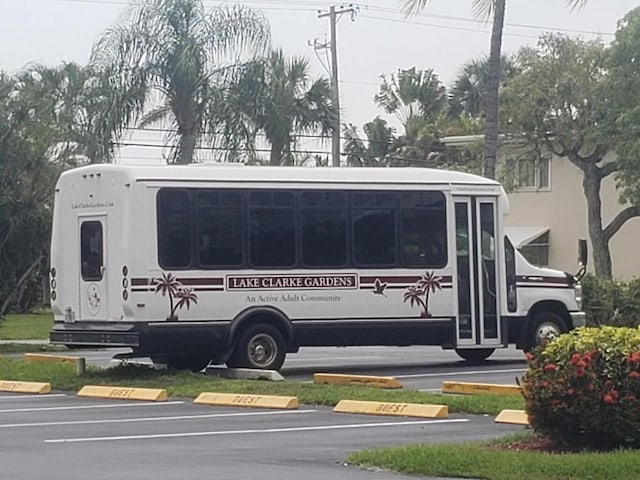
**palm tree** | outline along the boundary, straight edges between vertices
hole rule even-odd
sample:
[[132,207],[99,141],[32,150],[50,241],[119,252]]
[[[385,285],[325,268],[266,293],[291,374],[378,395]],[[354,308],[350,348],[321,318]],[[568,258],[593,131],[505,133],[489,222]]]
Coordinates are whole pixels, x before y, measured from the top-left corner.
[[[497,153],[498,127],[498,91],[500,83],[500,68],[502,37],[506,5],[506,0],[472,0],[475,17],[487,20],[493,16],[489,60],[489,71],[486,94],[486,117],[484,159],[484,175],[490,178],[495,178],[495,165]],[[429,0],[402,0],[404,12],[408,15],[416,14],[423,10]]]
[[366,136],[366,142],[359,137],[358,131],[356,126],[352,124],[344,126],[344,134],[345,140],[344,149],[347,156],[347,163],[349,166],[366,167],[379,167],[390,166],[393,162],[390,157],[395,147],[395,139],[393,127],[388,126],[386,120],[378,117],[364,125],[363,129]]
[[194,151],[199,141],[215,128],[207,121],[212,118],[219,119],[210,112],[220,107],[220,94],[231,76],[259,53],[264,52],[269,40],[268,26],[262,15],[243,6],[221,6],[207,14],[201,0],[143,0],[130,9],[124,20],[107,30],[92,49],[91,62],[111,84],[117,94],[112,101],[112,115],[108,127],[119,134],[138,119],[144,125],[169,122],[177,144],[172,153],[174,162],[184,164],[193,161]]
[[384,74],[381,78],[383,82],[373,100],[388,113],[396,115],[397,119],[406,127],[408,121],[412,118],[418,116],[426,118],[434,118],[446,110],[447,102],[446,88],[440,81],[434,71],[429,69],[423,71],[413,68],[398,71],[397,75],[391,74],[388,79]]
[[[460,74],[456,77],[449,93],[449,116],[453,118],[457,118],[461,116],[466,116],[474,118],[484,118],[485,112],[485,104],[487,93],[489,73],[488,57],[483,58],[472,60],[464,65]],[[512,58],[503,55],[500,62],[501,66],[500,83],[501,87],[517,74],[518,70],[516,65]]]
[[270,52],[265,61],[246,71],[237,96],[238,107],[254,125],[258,132],[263,132],[270,145],[270,165],[294,165],[293,148],[296,134],[319,134],[321,138],[329,138],[333,130],[337,113],[333,104],[333,95],[330,80],[326,78],[310,79],[309,62],[303,58],[286,58],[282,50],[278,49]]

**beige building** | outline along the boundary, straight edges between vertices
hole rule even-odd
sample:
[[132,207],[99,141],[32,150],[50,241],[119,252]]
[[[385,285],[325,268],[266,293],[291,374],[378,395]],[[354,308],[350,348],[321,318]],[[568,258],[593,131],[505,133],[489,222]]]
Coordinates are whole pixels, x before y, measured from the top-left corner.
[[[510,153],[508,145],[501,154],[500,164],[504,165],[506,160],[513,162],[516,186],[509,192],[510,212],[505,221],[506,231],[514,244],[533,264],[548,266],[571,272],[577,272],[577,239],[582,238],[589,240],[587,225],[587,207],[582,185],[582,172],[565,158],[552,156],[533,159],[522,159]],[[640,217],[628,221],[612,239],[610,245],[614,278],[627,280],[640,275]],[[601,191],[603,225],[606,226],[623,207],[620,203],[613,175],[603,181]],[[478,140],[478,137],[453,137],[446,143],[452,146]],[[592,249],[589,242],[589,272],[593,272]]]

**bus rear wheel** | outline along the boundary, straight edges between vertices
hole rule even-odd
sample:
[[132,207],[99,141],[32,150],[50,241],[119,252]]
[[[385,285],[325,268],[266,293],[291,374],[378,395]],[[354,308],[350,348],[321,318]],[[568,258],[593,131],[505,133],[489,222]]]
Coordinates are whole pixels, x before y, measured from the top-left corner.
[[278,370],[284,362],[286,351],[286,345],[285,340],[281,332],[276,328],[267,324],[256,324],[248,327],[241,332],[238,337],[233,351],[226,363],[229,368],[245,368],[269,370]]
[[485,360],[493,354],[495,350],[494,348],[487,348],[483,349],[479,348],[474,348],[472,349],[456,349],[455,351],[458,356],[470,363],[479,363]]

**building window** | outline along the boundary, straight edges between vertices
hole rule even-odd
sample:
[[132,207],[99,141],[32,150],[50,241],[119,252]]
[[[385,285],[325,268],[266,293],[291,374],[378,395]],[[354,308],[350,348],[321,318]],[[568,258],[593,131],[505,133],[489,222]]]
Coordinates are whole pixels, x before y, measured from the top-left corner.
[[517,186],[519,190],[550,190],[550,156],[542,156],[537,158],[524,158],[518,159],[516,163],[517,171]]
[[549,231],[528,243],[520,247],[519,249],[523,256],[532,264],[538,266],[548,266],[549,262]]

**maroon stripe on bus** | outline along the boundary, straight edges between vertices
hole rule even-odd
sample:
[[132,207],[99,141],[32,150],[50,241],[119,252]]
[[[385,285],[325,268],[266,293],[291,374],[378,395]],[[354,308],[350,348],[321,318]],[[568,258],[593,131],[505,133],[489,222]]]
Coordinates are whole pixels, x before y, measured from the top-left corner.
[[[361,276],[360,281],[361,285],[364,284],[375,283],[376,279],[381,282],[392,283],[396,283],[413,284],[419,281],[423,277],[421,276]],[[442,276],[436,275],[442,283],[452,282],[452,276]]]

